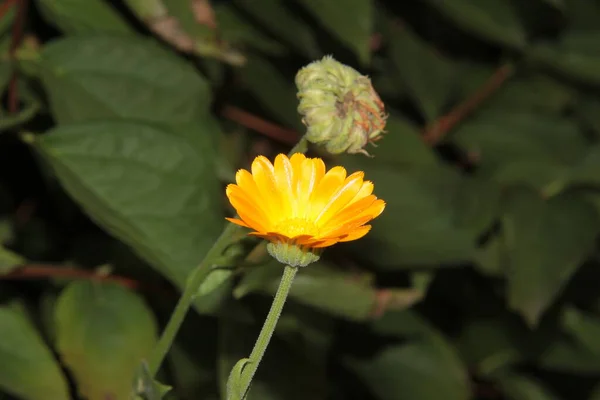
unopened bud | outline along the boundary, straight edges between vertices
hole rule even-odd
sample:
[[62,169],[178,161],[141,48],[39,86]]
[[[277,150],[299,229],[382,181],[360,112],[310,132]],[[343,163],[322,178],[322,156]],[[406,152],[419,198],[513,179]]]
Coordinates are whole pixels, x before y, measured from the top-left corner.
[[322,60],[313,62],[300,70],[297,74],[295,80],[298,91],[297,95],[300,101],[298,112],[303,116],[302,120],[307,129],[306,138],[312,143],[324,145],[327,151],[333,154],[345,153],[360,153],[369,154],[363,149],[366,145],[380,139],[386,122],[383,103],[373,87],[369,78],[362,75],[354,69],[336,61],[330,56],[326,56]]

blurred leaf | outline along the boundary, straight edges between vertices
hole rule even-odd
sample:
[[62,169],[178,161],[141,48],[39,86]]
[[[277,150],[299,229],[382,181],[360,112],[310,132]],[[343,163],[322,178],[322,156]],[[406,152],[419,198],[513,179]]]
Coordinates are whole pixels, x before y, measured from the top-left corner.
[[577,161],[587,150],[587,143],[574,123],[564,118],[549,116],[542,118],[533,114],[521,112],[492,112],[483,114],[460,126],[451,137],[469,153],[476,155],[480,166],[491,169],[521,160],[531,162],[540,160],[553,162],[568,163]]
[[59,29],[68,34],[75,34],[99,32],[123,34],[128,34],[133,33],[132,29],[112,7],[108,1],[104,0],[40,0],[38,2],[41,11],[45,18],[58,27]]
[[564,310],[562,317],[563,327],[584,346],[587,350],[600,357],[600,318],[582,312],[573,307],[569,307]]
[[535,326],[544,312],[550,305],[592,249],[600,223],[594,207],[578,197],[567,195],[561,195],[546,201],[530,190],[519,189],[511,192],[507,202],[506,212],[503,218],[503,225],[508,253],[508,296],[509,306],[523,315],[529,325]]
[[213,291],[233,277],[233,270],[228,268],[214,268],[209,274],[201,284],[198,290],[198,295],[202,296],[209,293]]
[[566,6],[565,4],[565,0],[542,0],[544,1],[548,4],[560,10],[564,10]]
[[25,400],[66,400],[71,399],[67,383],[58,363],[54,358],[51,351],[22,311],[12,307],[0,307],[0,330],[2,337],[0,345],[0,388]]
[[531,59],[535,62],[543,65],[567,77],[587,84],[600,85],[600,53],[598,50],[597,44],[600,39],[600,30],[594,31],[570,31],[561,37],[559,42],[555,44],[541,44],[532,48],[530,55]]
[[482,109],[487,110],[501,110],[519,112],[547,113],[552,114],[561,112],[574,100],[575,92],[572,88],[546,75],[537,74],[532,76],[520,76],[509,80],[483,104]]
[[157,327],[152,314],[139,296],[116,284],[102,284],[87,282],[77,282],[71,284],[64,289],[56,303],[55,318],[57,347],[62,359],[74,376],[78,384],[78,388],[82,395],[90,400],[129,399],[136,370],[143,358],[149,354],[157,339]]
[[588,400],[600,400],[600,384],[597,384],[591,394]]
[[598,21],[600,18],[600,5],[596,1],[582,0],[563,0],[565,13],[570,27],[579,30],[598,30]]
[[316,39],[308,24],[303,21],[291,10],[282,2],[275,0],[238,0],[233,2],[240,7],[263,25],[275,36],[289,43],[309,58],[317,58],[320,53]]
[[510,2],[503,0],[479,0],[476,2],[469,0],[455,0],[451,1],[441,0],[425,0],[430,4],[456,23],[462,29],[492,42],[514,48],[523,48],[526,44],[526,36],[522,25],[516,13],[512,8]]
[[457,347],[466,363],[478,373],[488,377],[497,371],[521,361],[523,357],[516,347],[512,337],[512,333],[506,321],[501,319],[484,319],[480,320],[476,320],[464,326],[457,342]]
[[[324,366],[318,364],[307,356],[303,346],[298,346],[298,343],[286,343],[280,339],[279,330],[276,330],[275,334],[261,363],[248,394],[247,400],[304,400],[308,399],[325,400],[327,391]],[[240,323],[231,318],[221,318],[219,336],[219,366],[221,386],[223,393],[224,384],[231,369],[238,360],[249,355],[259,332],[258,327]],[[282,312],[287,314],[287,305]],[[221,398],[225,398],[225,394],[221,393]]]
[[[385,212],[373,222],[373,229],[365,238],[353,243],[349,247],[355,256],[386,269],[428,264],[434,266],[469,260],[474,252],[475,238],[473,228],[461,224],[459,209],[458,199],[461,191],[465,189],[465,180],[458,173],[444,166],[430,166],[404,171],[394,171],[376,166],[371,159],[355,159],[346,158],[344,164],[349,171],[362,170],[366,172],[366,179],[373,181],[375,186],[375,194],[386,201],[387,205]],[[472,214],[469,219],[476,221],[479,217]]]
[[[424,142],[417,127],[411,122],[404,118],[394,114],[390,114],[385,127],[386,133],[376,147],[368,149],[368,152],[373,155],[378,163],[388,163],[395,166],[406,167],[434,165],[438,162],[435,153]],[[348,158],[354,156],[345,156]]]
[[217,212],[217,178],[214,174],[213,151],[206,133],[200,134],[203,125],[165,127],[135,122],[119,121],[105,122],[100,121],[59,127],[35,140],[34,145],[53,168],[59,180],[69,194],[81,204],[92,219],[133,248],[158,270],[182,287],[188,274],[200,261],[213,242],[223,224]]
[[229,3],[224,2],[215,4],[215,15],[218,22],[219,32],[223,39],[233,44],[240,45],[244,45],[259,50],[268,54],[279,55],[287,53],[288,49],[282,44],[264,34],[250,23],[242,18]]
[[255,57],[250,57],[246,66],[240,71],[244,84],[247,89],[259,102],[264,107],[276,116],[279,121],[289,126],[302,131],[301,117],[296,111],[298,103],[296,97],[296,93],[293,76],[285,77],[269,62],[265,58]]
[[574,183],[583,184],[600,185],[600,145],[595,145],[590,147],[586,155],[568,171],[568,181]]
[[374,21],[374,3],[369,0],[330,0],[325,2],[317,0],[297,0],[310,12],[311,12],[320,23],[340,40],[345,45],[354,51],[360,61],[364,65],[370,63],[371,55],[370,42]]
[[506,396],[507,400],[560,400],[538,381],[528,377],[511,373],[505,373],[499,378],[499,382],[502,389]]
[[390,56],[396,68],[397,73],[403,82],[413,100],[418,105],[427,122],[432,122],[439,116],[449,101],[449,97],[456,84],[455,75],[455,70],[451,64],[407,27],[400,28],[392,27],[392,36],[388,37],[390,49]]
[[507,255],[501,235],[496,235],[483,246],[477,249],[474,259],[475,263],[475,267],[480,272],[488,276],[495,277],[500,277],[504,276],[506,265],[506,261]]
[[468,400],[470,396],[470,391],[467,372],[452,348],[443,340],[429,339],[410,340],[402,344],[393,345],[385,348],[372,358],[367,360],[352,358],[347,359],[346,363],[364,382],[377,397],[382,400],[395,400],[408,399],[431,400],[439,399],[441,392],[446,400]]
[[[302,269],[295,279],[289,297],[299,302],[338,316],[352,320],[363,320],[371,318],[376,304],[376,289],[366,282],[362,282],[348,273],[344,273],[319,262],[306,269]],[[282,266],[278,262],[273,262],[260,267],[254,267],[246,273],[234,291],[234,296],[238,298],[253,292],[259,292],[274,294],[278,287],[282,272]],[[415,290],[406,289],[405,291],[398,290],[389,292],[390,297],[388,307],[406,308],[421,299],[422,293]]]
[[575,105],[575,113],[578,118],[583,124],[587,128],[594,134],[595,138],[600,138],[600,99],[593,96],[582,96],[579,101]]
[[23,264],[26,261],[23,257],[7,249],[3,246],[0,246],[0,275],[8,273],[16,267]]
[[600,373],[600,357],[590,351],[586,348],[570,341],[563,340],[557,341],[546,347],[543,353],[536,364],[543,368],[553,371],[564,372],[571,374],[593,375],[596,376]]
[[60,123],[75,122],[86,120],[112,118],[116,116],[162,122],[188,122],[196,115],[205,113],[211,101],[208,86],[202,77],[188,64],[150,40],[106,35],[66,37],[44,47],[41,60],[41,72],[42,80],[48,92],[53,113]]
[[143,400],[160,400],[171,390],[171,386],[164,385],[154,379],[149,369],[147,361],[143,361],[138,369],[137,374],[134,378],[134,386],[136,391],[135,394],[142,397]]

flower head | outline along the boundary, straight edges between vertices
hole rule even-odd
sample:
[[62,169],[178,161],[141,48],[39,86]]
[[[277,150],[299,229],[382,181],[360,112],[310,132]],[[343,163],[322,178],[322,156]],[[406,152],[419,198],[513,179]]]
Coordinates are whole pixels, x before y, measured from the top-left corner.
[[259,156],[253,161],[251,171],[239,170],[236,175],[236,184],[227,185],[226,193],[231,203],[238,213],[239,218],[226,218],[231,222],[252,229],[251,235],[263,238],[270,242],[267,247],[269,253],[283,263],[295,266],[304,266],[319,259],[320,249],[339,243],[359,239],[368,233],[371,228],[367,223],[381,214],[385,206],[385,202],[372,194],[373,183],[363,180],[364,172],[355,172],[347,177],[345,168],[337,166],[327,171],[323,161],[318,158],[308,158],[299,152],[289,158],[282,154],[278,154],[273,165],[265,156]]
[[354,69],[338,62],[330,56],[326,56],[322,60],[313,62],[300,70],[297,74],[295,79],[300,101],[298,108],[299,113],[303,116],[303,122],[307,128],[306,137],[311,143],[324,144],[326,150],[333,154],[345,152],[352,153],[363,153],[368,154],[364,149],[367,143],[374,142],[380,139],[386,122],[383,103],[373,87],[369,78],[362,75]]

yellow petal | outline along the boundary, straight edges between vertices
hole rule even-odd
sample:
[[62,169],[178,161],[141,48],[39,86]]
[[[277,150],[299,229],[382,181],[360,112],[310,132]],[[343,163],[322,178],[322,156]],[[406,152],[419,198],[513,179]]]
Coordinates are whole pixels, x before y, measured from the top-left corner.
[[270,216],[271,220],[276,221],[281,213],[281,199],[276,184],[273,166],[267,158],[263,156],[258,156],[254,161],[251,168],[254,181],[260,194],[260,198],[264,203],[265,212]]
[[341,187],[334,193],[330,197],[326,205],[322,209],[319,214],[315,217],[314,222],[319,225],[324,224],[348,204],[356,195],[362,187],[364,173],[360,171],[349,176]]
[[325,166],[321,159],[307,159],[301,165],[299,170],[295,170],[298,176],[297,183],[297,218],[307,218],[310,207],[309,198],[325,174]]
[[320,181],[311,195],[308,203],[310,208],[308,216],[310,220],[314,221],[318,215],[320,215],[325,206],[328,204],[333,194],[337,192],[344,183],[346,176],[346,170],[340,166],[336,166],[327,172]]
[[373,203],[377,200],[377,197],[373,195],[370,195],[362,199],[345,207],[326,223],[320,228],[322,232],[330,230],[335,229],[335,227],[343,224],[355,218],[355,217],[371,207]]
[[294,180],[294,172],[290,160],[283,154],[276,155],[274,166],[274,173],[277,189],[279,192],[281,200],[281,216],[287,218],[292,218],[296,203],[296,199],[294,195],[294,191],[292,187]]
[[364,225],[357,228],[352,231],[347,235],[340,239],[340,242],[346,242],[356,240],[361,238],[367,234],[371,229],[371,225]]

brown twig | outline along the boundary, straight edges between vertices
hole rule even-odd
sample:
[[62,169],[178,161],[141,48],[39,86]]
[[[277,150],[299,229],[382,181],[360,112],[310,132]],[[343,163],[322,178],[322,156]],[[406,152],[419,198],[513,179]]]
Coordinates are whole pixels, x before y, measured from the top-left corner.
[[107,275],[99,274],[93,271],[55,265],[39,264],[31,264],[21,266],[3,275],[0,275],[0,280],[17,280],[32,279],[55,278],[63,278],[96,281],[99,282],[112,282],[131,289],[140,289],[141,285],[139,282],[133,279],[115,275]]
[[[9,52],[10,58],[14,61],[15,57],[15,53],[21,41],[23,34],[23,30],[26,14],[27,14],[28,0],[18,0],[17,5],[17,14],[13,23],[12,30],[12,34]],[[19,98],[18,95],[18,73],[15,67],[13,71],[9,84],[8,91],[8,110],[12,115],[18,111]]]
[[468,98],[457,106],[449,113],[435,121],[425,128],[423,134],[423,138],[426,143],[433,146],[440,142],[448,132],[467,117],[494,93],[498,91],[512,74],[515,68],[510,64],[504,64],[496,70],[490,78]]
[[287,129],[240,109],[236,107],[227,105],[223,109],[222,114],[224,117],[245,127],[253,130],[265,136],[285,144],[294,145],[300,137],[298,133],[293,130]]

